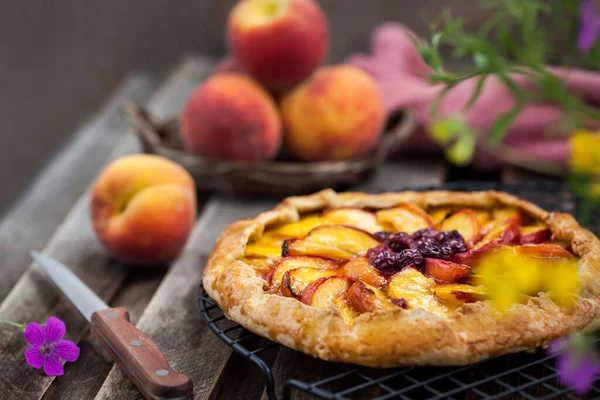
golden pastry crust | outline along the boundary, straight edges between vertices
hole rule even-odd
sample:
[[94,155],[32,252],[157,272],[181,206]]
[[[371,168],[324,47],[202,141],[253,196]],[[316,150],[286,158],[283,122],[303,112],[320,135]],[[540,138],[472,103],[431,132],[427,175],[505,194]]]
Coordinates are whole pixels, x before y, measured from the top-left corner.
[[[229,317],[251,331],[292,348],[326,360],[354,363],[374,367],[388,367],[400,365],[463,365],[497,355],[536,348],[573,330],[594,329],[600,327],[600,241],[589,231],[583,228],[568,214],[548,213],[535,205],[512,195],[494,191],[472,192],[451,192],[443,191],[370,194],[351,192],[341,193],[325,190],[312,195],[288,198],[276,207],[253,218],[237,222],[224,230],[204,269],[203,276],[204,288]],[[442,317],[421,309],[391,309],[361,314],[349,325],[337,313],[308,306],[295,299],[267,293],[265,280],[251,267],[242,261],[247,243],[260,235],[270,226],[299,221],[300,214],[335,207],[350,207],[382,209],[408,203],[423,207],[440,206],[494,207],[514,206],[547,224],[557,239],[571,242],[572,252],[580,257],[578,271],[582,284],[581,292],[572,311],[559,307],[544,294],[529,299],[527,303],[514,305],[507,313],[499,314],[486,300],[466,304]]]

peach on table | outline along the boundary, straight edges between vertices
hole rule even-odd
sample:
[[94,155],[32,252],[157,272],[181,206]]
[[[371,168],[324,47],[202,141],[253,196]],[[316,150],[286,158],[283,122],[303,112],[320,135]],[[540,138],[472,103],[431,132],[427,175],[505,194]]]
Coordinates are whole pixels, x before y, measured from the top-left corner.
[[131,155],[119,159],[110,164],[99,176],[92,191],[90,209],[93,227],[97,236],[107,250],[121,260],[130,263],[143,265],[164,263],[176,257],[183,248],[190,234],[196,215],[195,185],[190,175],[180,166],[161,157],[150,155]]

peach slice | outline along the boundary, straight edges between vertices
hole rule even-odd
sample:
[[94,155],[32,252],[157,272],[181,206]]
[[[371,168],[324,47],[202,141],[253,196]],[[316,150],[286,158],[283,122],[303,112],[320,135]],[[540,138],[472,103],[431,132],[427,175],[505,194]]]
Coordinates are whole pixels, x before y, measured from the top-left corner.
[[308,255],[313,255],[336,260],[345,261],[349,260],[357,256],[364,256],[370,248],[378,246],[381,242],[367,232],[357,228],[343,225],[323,225],[312,229],[306,238],[286,240],[283,245],[283,256]]
[[414,268],[405,268],[390,278],[388,285],[387,294],[391,302],[400,304],[400,300],[404,300],[406,308],[421,308],[438,315],[444,315],[447,310],[433,295],[435,285],[433,279],[427,277]]
[[305,304],[321,309],[327,309],[331,307],[334,300],[347,292],[352,283],[348,278],[337,276],[332,276],[328,277],[323,277],[312,283],[303,291],[300,301]]
[[245,253],[245,256],[249,258],[265,258],[270,259],[277,258],[281,257],[282,249],[280,244],[276,244],[265,242],[261,240],[247,245]]
[[491,219],[491,215],[489,211],[478,209],[473,210],[475,211],[480,228],[481,227],[488,223]]
[[317,215],[308,215],[297,222],[286,224],[267,233],[274,237],[286,239],[293,238],[298,238],[307,236],[310,231],[316,227],[323,224],[323,221],[321,217]]
[[338,208],[326,210],[322,217],[324,223],[331,224],[339,224],[357,227],[371,233],[381,230],[378,224],[374,213],[357,208],[349,208]]
[[361,281],[376,288],[383,289],[387,284],[387,278],[374,268],[366,257],[359,257],[350,261],[340,268],[339,274],[347,277],[355,281]]
[[533,226],[527,226],[521,228],[521,235],[520,244],[539,244],[545,242],[550,241],[552,237],[552,232],[547,226],[543,225],[537,225]]
[[521,225],[524,220],[524,216],[520,209],[509,207],[507,208],[498,208],[493,211],[493,220],[503,222],[503,221],[512,220],[516,222],[517,224]]
[[435,224],[439,224],[443,222],[449,214],[451,214],[454,209],[453,207],[437,207],[437,208],[430,210],[429,209],[429,214],[431,221]]
[[473,266],[478,262],[481,257],[487,254],[503,250],[510,247],[506,245],[492,245],[470,250],[466,252],[454,254],[452,259],[455,263],[468,265]]
[[465,303],[469,303],[485,299],[484,292],[482,287],[465,284],[447,284],[445,285],[438,285],[435,289],[435,296],[445,304],[454,307],[458,307]]
[[[439,207],[429,212],[431,220],[436,224],[441,224],[445,219],[453,214],[457,209],[456,207]],[[477,216],[477,220],[479,224],[479,226],[483,226],[491,220],[491,214],[487,210],[479,209],[472,209]]]
[[404,232],[411,234],[419,230],[430,227],[433,225],[429,215],[421,208],[412,204],[404,204],[391,209],[378,211],[376,214],[376,218],[380,225],[391,227],[391,230],[395,232]]
[[515,253],[519,256],[527,258],[536,258],[546,260],[568,260],[574,258],[574,255],[563,247],[555,244],[544,243],[542,244],[528,244],[514,247]]
[[462,264],[458,264],[453,262],[432,258],[425,258],[425,274],[435,279],[449,283],[453,283],[468,277],[472,271],[468,265]]
[[428,295],[432,293],[432,289],[434,284],[433,280],[427,277],[414,268],[405,268],[398,272],[391,277],[388,286],[387,293],[390,298],[397,298],[395,299],[404,298],[407,294],[418,295]]
[[350,305],[346,299],[346,296],[342,295],[333,299],[333,304],[334,308],[336,308],[339,313],[346,324],[351,324],[357,316],[361,315],[355,308]]
[[278,261],[263,278],[270,284],[279,284],[281,281],[285,272],[294,269],[305,267],[317,269],[335,269],[339,267],[339,264],[332,260],[322,258],[313,256],[292,256],[290,257],[286,257]]
[[474,210],[468,209],[462,209],[453,213],[444,220],[441,226],[441,230],[448,231],[457,230],[468,244],[474,242],[480,238],[480,227],[477,214]]
[[511,244],[515,244],[519,243],[521,236],[518,223],[513,219],[508,219],[502,221],[496,222],[480,241],[473,246],[473,249],[478,249],[492,245]]
[[367,312],[371,312],[382,309],[392,309],[397,307],[390,302],[386,295],[383,291],[371,286],[367,286],[362,282],[355,282],[348,290],[346,294],[346,298],[349,304],[355,309],[361,313]]
[[535,258],[551,260],[570,259],[575,256],[566,249],[558,244],[545,243],[541,244],[530,244],[517,246],[501,245],[492,245],[453,255],[453,261],[457,263],[466,264],[472,266],[476,264],[482,256],[495,252],[512,250],[518,256],[526,258]]
[[290,270],[284,273],[281,282],[281,286],[280,288],[282,295],[289,297],[300,297],[305,289],[312,283],[322,278],[326,277],[339,275],[336,270],[317,269],[308,267],[302,267],[296,269]]

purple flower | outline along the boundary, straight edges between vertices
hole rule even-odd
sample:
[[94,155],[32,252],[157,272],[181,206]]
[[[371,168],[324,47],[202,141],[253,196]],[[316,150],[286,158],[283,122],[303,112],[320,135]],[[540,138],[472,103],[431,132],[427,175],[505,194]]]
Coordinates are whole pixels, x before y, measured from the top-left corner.
[[557,355],[556,364],[558,371],[559,380],[570,387],[577,394],[586,394],[600,373],[600,363],[597,357],[597,353],[593,343],[593,338],[582,334],[576,334],[566,338],[562,338],[552,342],[548,348],[550,354]]
[[48,319],[44,327],[34,321],[27,325],[24,331],[25,340],[32,346],[25,351],[26,362],[31,366],[37,369],[44,367],[44,372],[49,376],[59,376],[64,374],[62,360],[72,362],[77,360],[81,351],[73,341],[63,340],[66,330],[64,322],[53,316]]
[[587,52],[592,48],[600,32],[600,17],[596,12],[593,0],[581,0],[580,7],[580,28],[578,42],[578,47],[580,51]]

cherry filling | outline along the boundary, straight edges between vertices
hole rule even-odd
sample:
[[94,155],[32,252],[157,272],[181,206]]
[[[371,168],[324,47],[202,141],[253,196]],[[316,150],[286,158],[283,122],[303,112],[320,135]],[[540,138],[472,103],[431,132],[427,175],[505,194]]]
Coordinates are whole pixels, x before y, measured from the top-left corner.
[[404,232],[395,233],[384,231],[375,233],[375,236],[384,244],[368,250],[367,257],[374,268],[385,274],[392,274],[408,266],[419,266],[423,264],[425,258],[433,258],[445,260],[451,260],[454,254],[466,252],[468,248],[464,239],[457,230],[439,232],[431,227],[414,232],[411,236]]

